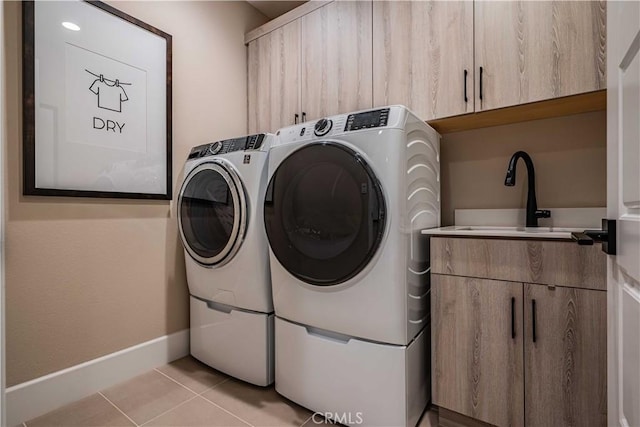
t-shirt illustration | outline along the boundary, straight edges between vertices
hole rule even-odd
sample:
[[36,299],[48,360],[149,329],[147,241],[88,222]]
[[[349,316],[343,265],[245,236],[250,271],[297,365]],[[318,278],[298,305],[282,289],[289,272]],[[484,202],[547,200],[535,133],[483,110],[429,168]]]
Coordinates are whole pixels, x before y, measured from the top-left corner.
[[91,85],[89,89],[92,92],[98,97],[98,107],[100,108],[118,112],[122,112],[122,103],[129,100],[125,90],[119,80],[109,80],[100,75]]

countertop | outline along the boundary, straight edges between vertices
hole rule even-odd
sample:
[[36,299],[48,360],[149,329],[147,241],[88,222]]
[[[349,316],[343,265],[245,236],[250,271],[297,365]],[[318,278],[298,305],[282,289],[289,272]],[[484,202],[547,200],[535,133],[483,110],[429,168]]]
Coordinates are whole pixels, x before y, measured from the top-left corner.
[[552,212],[551,218],[539,219],[540,227],[525,227],[521,225],[525,223],[525,209],[467,209],[455,210],[455,221],[456,225],[422,230],[422,234],[436,236],[515,239],[560,240],[572,241],[571,232],[582,232],[587,229],[600,229],[600,218],[606,217],[606,208],[545,208]]
[[508,227],[486,226],[449,226],[422,230],[422,234],[434,236],[471,237],[486,237],[501,238],[557,240],[572,240],[571,232],[583,232],[584,228],[537,227]]

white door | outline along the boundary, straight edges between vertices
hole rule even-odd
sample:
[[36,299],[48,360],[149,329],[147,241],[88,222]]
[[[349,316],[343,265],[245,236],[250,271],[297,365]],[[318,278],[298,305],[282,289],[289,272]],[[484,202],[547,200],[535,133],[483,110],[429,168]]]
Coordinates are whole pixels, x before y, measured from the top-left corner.
[[607,73],[608,77],[607,154],[608,175],[607,200],[608,218],[617,220],[618,233],[617,256],[609,256],[608,264],[608,425],[613,426],[640,426],[640,51],[640,2],[613,1],[607,3]]

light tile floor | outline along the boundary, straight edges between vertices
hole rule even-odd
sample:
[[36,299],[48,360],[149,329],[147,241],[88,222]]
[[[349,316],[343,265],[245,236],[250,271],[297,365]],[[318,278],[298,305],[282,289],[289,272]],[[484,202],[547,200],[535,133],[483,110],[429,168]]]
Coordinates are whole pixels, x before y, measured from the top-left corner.
[[[313,413],[277,394],[273,386],[265,388],[249,385],[212,369],[190,357],[186,357],[166,365],[24,423],[25,427],[48,426],[83,426],[238,426],[301,426],[312,427],[316,425],[335,426],[329,422],[318,424],[312,420]],[[418,427],[436,427],[438,415],[433,411],[426,411]]]

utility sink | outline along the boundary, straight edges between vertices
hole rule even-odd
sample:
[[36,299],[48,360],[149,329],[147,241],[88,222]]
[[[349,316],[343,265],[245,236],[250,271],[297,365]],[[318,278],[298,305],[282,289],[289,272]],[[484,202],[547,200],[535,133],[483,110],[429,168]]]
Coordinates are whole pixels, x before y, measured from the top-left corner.
[[501,237],[512,238],[526,238],[549,239],[562,239],[571,240],[571,232],[583,232],[585,229],[575,228],[547,227],[539,227],[487,226],[449,226],[431,229],[426,229],[422,231],[423,234],[432,235],[469,236]]

